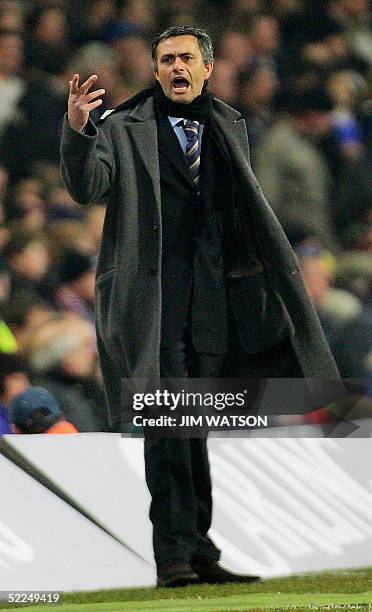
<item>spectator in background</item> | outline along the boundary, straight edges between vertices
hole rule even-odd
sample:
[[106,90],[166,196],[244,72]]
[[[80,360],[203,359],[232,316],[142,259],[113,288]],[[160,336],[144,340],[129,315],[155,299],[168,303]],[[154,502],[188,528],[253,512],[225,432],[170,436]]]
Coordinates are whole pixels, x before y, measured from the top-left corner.
[[56,398],[67,419],[81,432],[108,431],[109,423],[103,394],[98,375],[97,364],[97,350],[93,326],[74,314],[50,321],[37,328],[29,338],[25,349],[25,353],[33,375],[34,382],[47,388]]
[[65,434],[78,433],[76,427],[65,419],[56,399],[46,388],[36,386],[30,388],[14,397],[10,405],[11,420],[15,428],[15,433],[20,434],[38,434],[42,433],[51,434]]
[[28,337],[32,335],[37,328],[48,321],[53,319],[58,315],[57,311],[53,310],[47,302],[38,299],[26,292],[17,293],[17,298],[9,302],[3,307],[4,320],[9,327],[15,338],[19,353],[23,354],[25,345]]
[[0,436],[6,434],[13,433],[9,411],[9,407],[11,402],[15,396],[29,388],[31,384],[25,364],[22,361],[17,355],[12,355],[0,353]]
[[107,34],[107,41],[110,45],[111,49],[115,52],[118,59],[120,71],[125,82],[136,93],[143,88],[148,86],[152,80],[151,63],[151,55],[149,47],[143,36],[136,25],[123,22],[115,22],[110,28]]
[[372,208],[372,159],[366,143],[363,124],[360,120],[360,109],[363,99],[366,95],[366,83],[362,76],[354,71],[338,70],[331,73],[327,81],[328,91],[334,103],[334,108],[332,116],[335,139],[335,144],[339,152],[338,163],[333,165],[335,181],[337,185],[337,191],[334,197],[336,208],[335,220],[338,233],[342,238],[347,234],[356,223],[368,226],[368,213]]
[[46,238],[44,234],[20,227],[11,231],[10,238],[3,252],[4,256],[8,262],[11,275],[11,292],[10,299],[15,299],[18,292],[24,293],[25,291],[37,298],[48,301],[49,303],[54,304],[55,294],[55,289],[54,280],[50,271],[50,257]]
[[215,64],[210,83],[211,89],[218,98],[229,104],[237,104],[238,96],[238,72],[235,66],[231,61],[223,59],[218,59]]
[[338,70],[331,73],[327,81],[327,86],[329,94],[334,102],[333,121],[339,144],[343,154],[347,160],[351,162],[358,159],[362,156],[363,151],[361,126],[359,125],[357,116],[355,111],[357,106],[359,92],[363,82],[360,76],[354,72],[343,70]]
[[156,29],[156,17],[154,5],[152,0],[125,0],[119,14],[120,19],[125,23],[136,25],[142,33],[153,35]]
[[354,295],[347,291],[332,287],[334,272],[334,264],[325,251],[319,241],[307,237],[297,246],[296,251],[300,261],[306,286],[312,299],[331,349],[343,378],[367,379],[369,372],[369,356],[372,350],[372,312]]
[[196,14],[199,12],[200,6],[198,0],[190,0],[186,3],[181,0],[161,0],[161,6],[158,10],[158,15],[159,29],[166,27],[171,23],[175,25],[181,25],[186,23],[191,25],[195,25]]
[[0,30],[10,32],[21,32],[23,29],[23,13],[20,5],[17,0],[2,0],[0,7]]
[[75,16],[75,14],[71,14],[71,36],[76,46],[79,47],[91,42],[104,42],[108,27],[115,17],[115,4],[114,0],[94,0],[89,3],[89,10],[80,12]]
[[371,66],[372,62],[372,47],[371,43],[372,33],[371,23],[372,15],[370,5],[368,0],[334,0],[330,5],[330,13],[339,24],[345,28],[349,42],[355,54]]
[[263,0],[233,0],[231,3],[231,11],[230,26],[228,29],[240,28],[245,27],[249,24],[253,17],[263,12],[265,8],[265,4]]
[[51,2],[44,5],[34,5],[29,11],[26,16],[25,25],[25,57],[28,68],[34,71],[55,75],[63,72],[70,54],[70,45],[67,20],[63,5],[57,2]]
[[95,263],[90,256],[76,250],[70,250],[65,252],[60,271],[60,277],[62,284],[58,290],[57,295],[57,302],[62,309],[75,313],[93,324],[94,320],[95,275],[96,269]]
[[24,81],[21,75],[23,64],[23,44],[21,35],[17,32],[5,31],[0,31],[0,129],[3,129],[6,123],[14,116],[17,103],[21,97],[25,87]]
[[25,178],[14,185],[11,191],[6,211],[7,221],[21,220],[23,228],[40,231],[43,229],[46,222],[46,207],[43,195],[43,185],[41,181],[35,178]]
[[[14,118],[4,127],[0,140],[0,162],[9,172],[11,184],[35,174],[36,163],[40,163],[44,166],[54,164],[58,171],[59,159],[58,138],[66,101],[66,93],[62,85],[65,78],[64,73],[52,75],[38,71],[28,81],[22,96],[18,99],[18,104]],[[66,56],[60,51],[60,55]]]
[[332,250],[336,250],[337,246],[333,227],[331,221],[331,205],[329,201],[330,175],[326,162],[316,144],[331,131],[331,100],[321,91],[315,90],[302,96],[294,95],[289,99],[288,107],[291,111],[268,131],[266,137],[256,153],[256,172],[264,193],[287,233],[300,226],[306,234],[315,236]]
[[280,33],[279,22],[274,16],[267,14],[260,14],[253,17],[249,25],[248,32],[248,37],[253,53],[255,59],[273,63],[274,67],[280,47]]
[[253,62],[251,66],[244,72],[240,74],[239,95],[238,97],[239,103],[238,107],[246,121],[252,158],[252,162],[253,168],[256,150],[264,138],[269,129],[273,124],[275,119],[274,110],[274,97],[278,90],[279,84],[278,78],[272,64],[261,60]]
[[336,264],[335,277],[335,283],[337,287],[348,291],[354,295],[367,307],[372,311],[372,240],[369,253],[355,250],[346,252],[338,256]]
[[363,72],[367,71],[367,64],[360,58],[355,55],[349,43],[346,32],[344,27],[334,19],[324,10],[316,10],[310,5],[304,14],[297,33],[296,38],[298,46],[298,51],[302,59],[313,62],[325,74],[331,70],[336,69],[344,69],[357,70]]
[[253,51],[247,35],[238,31],[226,31],[222,36],[220,43],[218,46],[218,58],[225,60],[231,63],[238,72],[245,70],[252,59],[253,55]]

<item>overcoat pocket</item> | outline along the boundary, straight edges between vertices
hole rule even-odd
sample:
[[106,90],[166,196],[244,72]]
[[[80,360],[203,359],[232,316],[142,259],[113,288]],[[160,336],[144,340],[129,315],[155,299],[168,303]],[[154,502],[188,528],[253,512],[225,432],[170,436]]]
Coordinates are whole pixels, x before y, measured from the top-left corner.
[[236,324],[239,339],[245,351],[250,354],[260,353],[274,346],[289,336],[294,335],[294,327],[284,303],[279,294],[269,286],[264,273],[258,273],[251,276],[228,283],[228,292],[231,308]]

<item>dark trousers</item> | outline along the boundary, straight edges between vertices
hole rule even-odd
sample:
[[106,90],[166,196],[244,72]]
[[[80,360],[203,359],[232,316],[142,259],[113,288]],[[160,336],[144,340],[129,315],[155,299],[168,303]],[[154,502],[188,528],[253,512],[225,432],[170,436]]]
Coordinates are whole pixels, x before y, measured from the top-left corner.
[[[208,535],[212,517],[211,481],[206,439],[185,439],[177,438],[145,439],[145,464],[147,484],[152,497],[150,516],[153,526],[153,545],[156,564],[160,566],[172,560],[190,562],[195,555],[206,557],[215,560],[219,560],[220,552]],[[173,349],[163,349],[160,356],[161,374],[163,378],[184,378],[188,376],[208,378],[219,376],[224,356],[195,353],[192,349],[181,343]]]

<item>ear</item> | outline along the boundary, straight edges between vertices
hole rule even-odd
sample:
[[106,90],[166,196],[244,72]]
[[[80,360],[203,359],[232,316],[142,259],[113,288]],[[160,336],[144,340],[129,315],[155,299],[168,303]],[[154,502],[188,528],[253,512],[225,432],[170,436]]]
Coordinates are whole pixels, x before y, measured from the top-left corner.
[[207,80],[209,79],[212,73],[214,67],[214,63],[210,63],[205,65],[205,75],[204,79]]

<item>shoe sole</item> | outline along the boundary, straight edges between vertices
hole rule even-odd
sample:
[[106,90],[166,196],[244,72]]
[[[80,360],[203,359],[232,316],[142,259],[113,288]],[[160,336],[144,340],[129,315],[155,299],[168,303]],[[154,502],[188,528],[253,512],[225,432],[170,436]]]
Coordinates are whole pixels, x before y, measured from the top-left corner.
[[157,583],[157,587],[163,587],[170,588],[181,587],[186,586],[190,584],[199,584],[199,577],[195,574],[185,574],[183,575],[181,574],[176,576],[172,577],[167,580],[160,580],[158,579]]
[[248,579],[243,579],[239,580],[221,578],[217,579],[215,578],[211,578],[199,577],[199,583],[202,584],[247,584],[245,585],[252,584],[256,584],[262,582],[262,578]]

